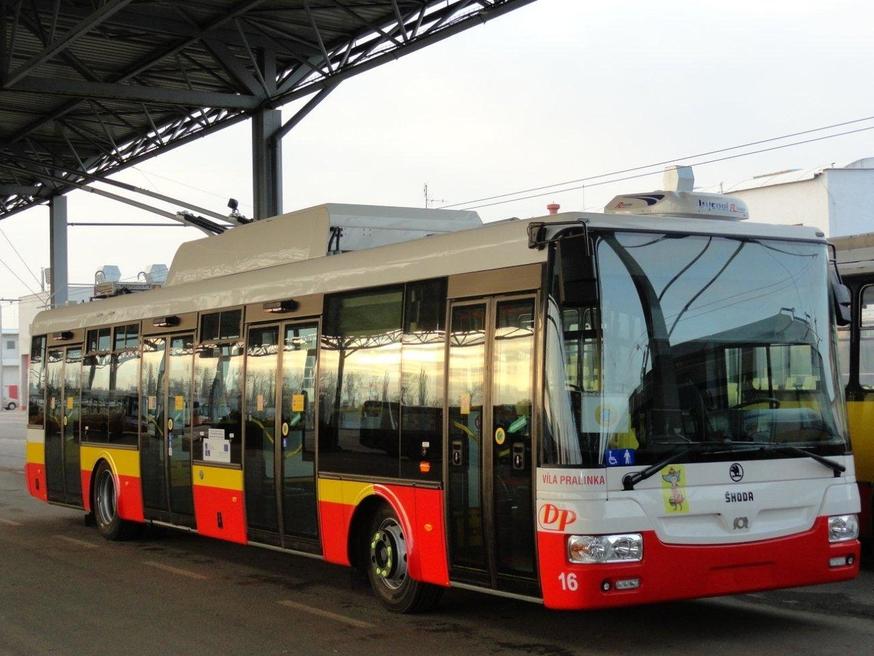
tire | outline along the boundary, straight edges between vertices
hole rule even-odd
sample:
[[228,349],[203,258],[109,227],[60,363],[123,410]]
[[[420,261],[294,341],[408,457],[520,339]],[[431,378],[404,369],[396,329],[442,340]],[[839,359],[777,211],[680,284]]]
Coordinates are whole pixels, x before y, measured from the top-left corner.
[[407,558],[406,539],[401,525],[392,509],[383,504],[373,514],[366,534],[361,562],[365,565],[371,587],[377,597],[388,610],[400,613],[417,613],[431,610],[437,603],[443,591],[442,587],[416,581],[410,577],[407,568]]
[[17,406],[16,402],[12,401],[9,401],[5,407],[6,410],[14,410],[18,407]]
[[114,475],[107,463],[103,460],[97,468],[94,479],[92,498],[92,505],[94,520],[101,535],[108,540],[114,541],[127,539],[134,533],[137,525],[121,519],[118,513],[118,501],[117,483]]

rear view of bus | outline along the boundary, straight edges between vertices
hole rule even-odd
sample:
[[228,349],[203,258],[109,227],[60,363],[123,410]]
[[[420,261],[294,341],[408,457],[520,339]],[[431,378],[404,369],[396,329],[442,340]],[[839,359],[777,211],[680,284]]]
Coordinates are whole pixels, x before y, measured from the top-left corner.
[[858,574],[858,495],[837,368],[835,318],[843,309],[836,302],[826,242],[815,230],[746,224],[743,204],[717,196],[687,192],[663,192],[647,195],[618,197],[606,211],[638,215],[625,221],[590,221],[583,227],[535,224],[531,241],[553,250],[546,320],[543,462],[537,472],[537,531],[544,604],[557,609],[605,607],[840,581]]

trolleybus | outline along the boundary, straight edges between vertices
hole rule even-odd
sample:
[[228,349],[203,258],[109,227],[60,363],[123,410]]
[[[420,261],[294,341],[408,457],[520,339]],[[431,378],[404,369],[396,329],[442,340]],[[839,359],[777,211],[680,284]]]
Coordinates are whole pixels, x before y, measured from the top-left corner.
[[84,509],[107,539],[120,539],[145,522],[183,528],[214,538],[280,549],[366,570],[377,597],[393,611],[425,610],[450,586],[536,601],[555,609],[600,608],[848,580],[858,574],[858,493],[836,360],[836,318],[844,312],[824,236],[813,229],[749,223],[742,203],[720,196],[676,191],[617,197],[604,214],[570,213],[445,230],[422,224],[420,238],[397,243],[398,230],[353,226],[356,213],[397,219],[405,210],[328,205],[264,220],[180,246],[164,287],[41,312],[33,321],[26,479],[31,494],[50,503]]

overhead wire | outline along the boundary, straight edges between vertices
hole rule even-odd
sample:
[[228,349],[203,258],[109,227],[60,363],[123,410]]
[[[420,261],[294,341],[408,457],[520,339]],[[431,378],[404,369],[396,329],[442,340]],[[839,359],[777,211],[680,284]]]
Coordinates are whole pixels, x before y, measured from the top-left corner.
[[[676,157],[651,163],[563,181],[464,201],[442,205],[439,209],[448,209],[470,204],[499,199],[526,193],[541,191],[570,184],[574,184],[616,175],[620,175],[686,160],[690,160],[758,145],[764,144],[832,129],[874,120],[874,115],[790,133],[779,136],[747,142],[742,144],[712,150],[694,154]],[[579,189],[598,185],[590,184],[571,188]],[[827,136],[840,136],[851,132]],[[786,147],[797,144],[785,144]],[[764,151],[752,151],[750,154]],[[653,172],[645,175],[657,173]]]
[[39,295],[29,285],[29,284],[22,279],[3,259],[0,259],[0,263],[29,291],[33,295]]
[[34,279],[37,284],[40,285],[41,281],[35,274],[21,254],[2,228],[0,228],[0,235],[2,235],[26,269]]
[[[552,189],[555,185],[549,185],[538,188],[532,188],[531,191],[550,188],[549,190],[524,196],[515,196],[515,194],[525,193],[525,190],[518,191],[482,199],[486,200],[504,198],[495,202],[469,206],[462,208],[470,210],[499,205],[556,194],[565,193],[582,189],[605,185],[659,174],[663,171],[655,170],[587,184],[579,184],[561,189]],[[874,130],[874,125],[803,140],[769,147],[702,161],[689,163],[698,167],[710,164],[773,151],[781,149],[853,134]],[[613,174],[604,174],[580,179],[580,181],[605,177]],[[671,163],[681,160],[688,160],[692,157],[672,159],[661,163]],[[470,201],[452,205],[454,207],[479,201]],[[626,171],[636,170],[645,167],[635,167]],[[712,152],[725,152],[734,148]],[[505,198],[513,194],[514,198]],[[442,206],[442,210],[451,206]]]

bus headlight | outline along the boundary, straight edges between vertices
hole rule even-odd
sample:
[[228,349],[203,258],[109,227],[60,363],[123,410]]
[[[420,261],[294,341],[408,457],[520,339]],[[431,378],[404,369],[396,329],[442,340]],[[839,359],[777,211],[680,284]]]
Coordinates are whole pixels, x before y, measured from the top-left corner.
[[833,543],[854,540],[858,538],[859,534],[859,524],[857,514],[830,516],[828,519],[829,542]]
[[643,554],[643,539],[641,534],[616,534],[612,535],[571,535],[568,539],[568,558],[570,562],[590,564],[641,561]]

